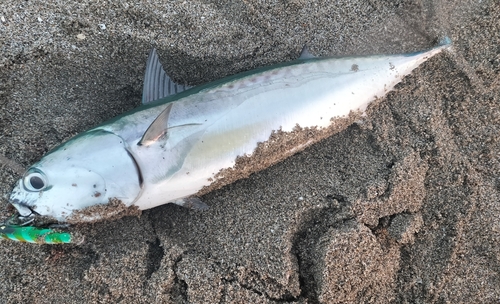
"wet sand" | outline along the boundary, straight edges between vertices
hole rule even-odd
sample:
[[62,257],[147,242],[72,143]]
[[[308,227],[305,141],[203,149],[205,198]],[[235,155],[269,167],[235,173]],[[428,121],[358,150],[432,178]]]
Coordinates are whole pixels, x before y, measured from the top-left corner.
[[446,34],[454,41],[454,51],[440,54],[419,67],[388,95],[370,107],[368,116],[361,122],[265,170],[202,197],[211,208],[203,213],[168,204],[145,212],[139,216],[75,227],[86,238],[82,245],[49,246],[0,241],[0,303],[454,303],[492,303],[500,301],[500,79],[500,4],[496,1],[427,1],[419,2],[351,1],[321,2],[296,0],[271,2],[245,1],[155,1],[127,2],[109,1],[10,1],[0,6],[0,214],[3,220],[9,213],[6,196],[23,170],[49,150],[74,135],[139,105],[146,57],[151,47],[156,47],[168,73],[178,81],[195,85],[247,70],[296,58],[305,43],[315,55],[346,55],[411,52],[431,47]]

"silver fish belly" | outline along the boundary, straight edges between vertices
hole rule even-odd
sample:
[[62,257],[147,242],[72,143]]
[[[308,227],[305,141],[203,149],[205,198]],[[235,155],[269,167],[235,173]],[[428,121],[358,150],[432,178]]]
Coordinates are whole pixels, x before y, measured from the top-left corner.
[[450,46],[448,41],[430,50],[409,54],[397,55],[333,58],[301,58],[292,62],[243,73],[198,87],[188,88],[172,83],[163,71],[155,53],[149,59],[146,73],[144,99],[145,105],[79,135],[50,152],[31,167],[15,186],[10,199],[22,217],[47,216],[61,222],[78,222],[98,220],[116,215],[119,206],[109,203],[118,201],[122,207],[144,210],[168,203],[175,203],[186,206],[204,208],[203,204],[197,197],[271,165],[315,142],[345,128],[362,115],[370,102],[384,95],[421,63]]

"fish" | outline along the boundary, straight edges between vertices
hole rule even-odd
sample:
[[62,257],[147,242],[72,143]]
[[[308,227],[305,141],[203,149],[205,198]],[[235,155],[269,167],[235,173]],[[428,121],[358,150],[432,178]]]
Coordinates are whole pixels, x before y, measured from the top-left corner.
[[[155,49],[151,51],[147,61],[141,106],[77,135],[49,152],[29,168],[13,187],[9,200],[16,209],[19,217],[27,220],[40,217],[59,223],[75,224],[118,218],[171,202],[191,209],[204,210],[209,207],[200,199],[203,195],[272,165],[331,135],[341,131],[364,116],[370,103],[383,97],[398,83],[422,63],[451,46],[451,40],[446,38],[433,48],[408,54],[337,57],[315,57],[305,48],[298,59],[241,73],[202,85],[192,87],[174,82],[165,72]],[[4,228],[3,235],[15,233]]]

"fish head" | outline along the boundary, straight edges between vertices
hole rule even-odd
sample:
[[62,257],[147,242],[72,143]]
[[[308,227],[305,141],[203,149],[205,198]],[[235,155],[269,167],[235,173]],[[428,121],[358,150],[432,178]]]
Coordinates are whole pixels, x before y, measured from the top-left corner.
[[106,204],[112,199],[118,199],[126,205],[131,205],[140,193],[142,179],[138,168],[131,154],[127,150],[126,141],[112,132],[94,129],[80,134],[47,154],[38,162],[32,165],[15,185],[10,197],[10,202],[18,211],[21,216],[26,217],[39,215],[53,218],[58,221],[64,222],[76,212],[92,206]]

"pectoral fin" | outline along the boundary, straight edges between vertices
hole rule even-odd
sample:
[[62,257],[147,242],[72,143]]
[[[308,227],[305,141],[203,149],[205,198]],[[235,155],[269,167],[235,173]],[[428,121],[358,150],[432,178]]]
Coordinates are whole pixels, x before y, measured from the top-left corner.
[[177,94],[192,87],[189,86],[175,83],[165,72],[159,59],[159,57],[154,47],[150,52],[147,62],[145,75],[144,79],[142,103],[145,104],[168,96]]
[[152,144],[161,140],[165,142],[168,138],[168,130],[175,128],[193,126],[198,126],[202,123],[192,123],[173,126],[168,127],[169,118],[173,104],[169,103],[165,109],[158,116],[148,128],[141,139],[138,143],[139,146],[148,146]]
[[139,146],[148,146],[156,142],[161,139],[166,139],[168,136],[167,129],[168,131],[168,121],[169,117],[173,104],[169,103],[165,109],[158,116],[148,128],[141,139],[138,143]]

